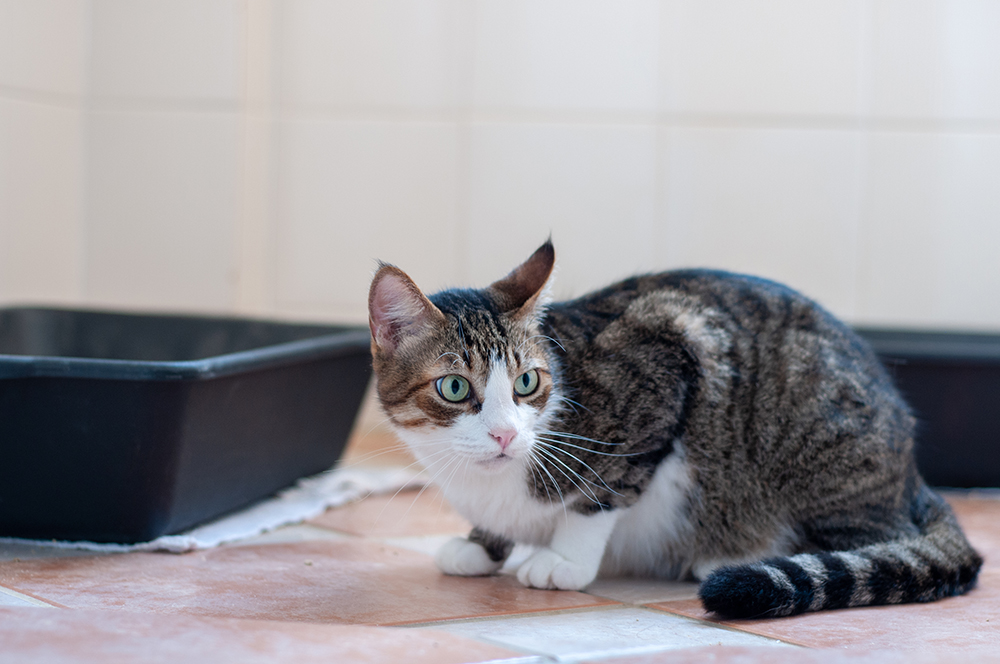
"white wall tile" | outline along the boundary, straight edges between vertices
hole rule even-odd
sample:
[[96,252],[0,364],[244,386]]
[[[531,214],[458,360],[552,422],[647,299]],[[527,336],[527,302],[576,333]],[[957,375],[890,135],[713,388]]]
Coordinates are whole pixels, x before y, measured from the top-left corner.
[[851,318],[855,311],[858,218],[860,206],[861,148],[859,135],[853,132],[790,130],[711,129],[679,129],[672,132],[666,181],[667,233],[663,250],[675,266],[712,267],[754,274],[781,281],[815,299],[840,316]]
[[818,0],[810,3],[797,0],[667,0],[664,22],[664,63],[665,71],[664,104],[681,112],[844,115],[858,113],[860,100],[862,29],[862,0]]
[[474,78],[474,103],[478,108],[491,110],[516,109],[631,110],[652,111],[657,109],[659,77],[659,3],[654,0],[620,0],[614,3],[595,0],[560,0],[545,2],[514,0],[506,2],[477,2],[476,7]]
[[877,0],[873,5],[872,94],[873,112],[878,116],[1000,120],[1000,4],[992,0]]
[[556,248],[558,269],[554,292],[560,297],[578,295],[619,278],[656,267],[658,262],[649,241],[655,221],[658,132],[653,126],[502,124],[473,125],[467,256],[471,286],[484,286],[508,273],[535,250],[551,233]]
[[234,239],[238,193],[239,122],[235,115],[219,114],[99,112],[91,114],[89,137],[86,278],[86,297],[91,302],[145,308],[229,310],[234,302],[235,263]]
[[453,0],[370,2],[366,0],[292,0],[279,5],[281,26],[280,50],[282,102],[293,108],[329,107],[370,109],[451,107],[456,101],[459,74],[462,64],[456,50],[459,37]]
[[84,89],[88,22],[88,3],[84,0],[0,0],[0,84],[29,90],[74,95],[80,95]]
[[870,139],[870,173],[863,228],[864,252],[860,298],[860,318],[873,323],[941,327],[980,327],[1000,329],[1000,222],[1000,136],[902,134],[877,134]]
[[454,284],[457,273],[457,130],[453,125],[441,123],[389,123],[298,120],[282,123],[275,231],[279,239],[276,265],[278,306],[301,311],[311,304],[360,320],[366,320],[367,290],[378,259],[399,265],[427,291]]
[[239,62],[242,25],[239,0],[93,0],[92,39],[92,92],[97,99],[158,99],[215,101],[235,101],[239,95],[240,77]]
[[81,228],[83,133],[81,112],[45,105],[0,99],[0,298],[6,301],[69,301],[78,295],[79,267],[79,247],[82,240]]

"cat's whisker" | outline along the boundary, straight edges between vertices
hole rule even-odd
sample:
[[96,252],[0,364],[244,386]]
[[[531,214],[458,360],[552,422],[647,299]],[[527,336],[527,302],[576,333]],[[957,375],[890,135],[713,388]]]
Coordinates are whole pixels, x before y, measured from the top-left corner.
[[446,501],[445,494],[451,483],[460,469],[467,472],[470,460],[471,459],[465,458],[464,469],[462,463],[456,464],[452,471],[444,482],[438,484],[441,495],[441,507],[442,509]]
[[591,486],[585,487],[579,487],[582,493],[585,488],[590,492],[586,495],[591,498],[595,503],[604,504],[597,499],[597,495],[595,489],[603,490],[605,488],[613,493],[616,493],[606,485],[600,476],[595,474],[600,481],[604,484],[604,487],[584,477],[570,466],[547,450],[541,449],[539,451],[555,462],[564,467],[585,484]]
[[[444,471],[457,457],[452,457],[432,479],[423,485],[414,498],[410,505],[397,522],[397,525],[402,522],[409,513],[412,508],[428,488],[433,484],[437,484],[437,479]],[[449,476],[449,480],[460,465],[457,463]]]
[[534,440],[543,441],[553,444],[567,446],[576,449],[603,456],[618,457],[625,457],[640,456],[645,453],[640,452],[634,453],[616,453],[604,452],[562,441],[537,435]]
[[575,407],[579,407],[588,412],[592,412],[592,411],[578,402],[571,399],[562,395],[556,395],[554,398],[557,400],[570,404],[576,411]]
[[[380,519],[389,505],[403,490],[407,488],[407,484],[403,484],[388,500],[373,522],[372,530]],[[423,486],[414,501],[415,502],[423,492],[434,480],[441,471],[439,471],[429,480]],[[420,462],[415,462],[405,467],[403,470],[407,470],[413,466],[419,464],[423,465],[425,470],[430,470],[429,465],[434,465]],[[442,468],[446,468],[452,461],[454,457],[446,462]],[[412,505],[407,509],[406,514],[412,507]]]
[[[603,508],[603,504],[597,497],[595,492],[585,485],[594,483],[581,476],[570,467],[545,449],[537,450],[552,461],[559,465],[554,468],[561,473],[587,498],[592,502]],[[559,466],[563,466],[571,473],[583,482],[584,486],[579,484]]]
[[361,437],[363,439],[370,435],[374,430],[382,426],[391,421],[391,416],[386,415],[384,418],[374,423]]
[[531,472],[532,486],[536,495],[538,492],[538,488],[537,479],[534,467],[529,463],[528,467]]
[[468,362],[468,358],[470,358],[470,353],[469,353],[465,337],[463,324],[461,318],[459,318],[458,323],[458,331],[462,348],[463,354],[466,362]]
[[552,498],[547,485],[535,467],[537,463],[531,454],[527,456],[529,463],[528,467],[531,471],[533,484],[536,494],[538,493],[537,489],[538,481],[541,481],[543,489],[544,489],[549,503],[552,504]]
[[572,409],[575,414],[579,415],[578,406],[582,407],[579,403],[560,395],[553,393],[550,399],[556,402],[560,402],[568,405]]
[[622,495],[610,487],[602,477],[589,465],[571,453],[558,447],[539,440],[538,443],[547,448],[564,454],[575,460],[591,472],[601,483],[607,490],[616,495],[621,497]]
[[335,467],[339,470],[351,468],[367,462],[373,459],[384,455],[407,450],[407,447],[402,443],[370,452],[359,457],[346,464],[339,464]]
[[[416,466],[419,467],[418,474],[418,478],[424,471],[431,472],[433,467],[437,462],[433,457],[439,457],[444,455],[448,452],[447,448],[436,452],[432,453],[422,460],[417,460],[405,466],[400,470],[404,472],[413,468]],[[405,485],[399,489],[393,497],[405,488]],[[426,480],[429,482],[433,480]]]
[[552,482],[553,487],[559,496],[563,508],[564,514],[568,522],[568,513],[564,495],[554,477],[542,461],[542,460],[534,456],[536,450],[532,450],[529,456],[535,460],[539,467],[549,478]]
[[[437,481],[440,476],[454,463],[459,460],[460,457],[450,456],[441,465],[436,461],[431,461],[423,464],[426,471],[433,472],[433,476],[426,480],[418,492],[410,506],[404,513],[400,521],[407,515],[416,502],[431,485],[441,485]],[[390,502],[405,488],[405,486],[396,491],[388,502]],[[456,463],[448,480],[453,476],[455,471],[460,465]],[[441,450],[435,455],[440,456],[448,452],[450,450]],[[381,511],[375,522],[377,523],[382,513]],[[432,466],[438,466],[434,470]]]
[[464,359],[457,353],[448,351],[443,353],[437,358],[436,362],[439,361],[445,357],[452,355],[456,358],[452,363],[452,368],[458,364],[465,364]]
[[527,338],[518,345],[517,350],[519,351],[528,343],[536,339],[545,339],[550,341],[561,349],[565,354],[566,350],[565,347],[557,340],[555,338],[542,334],[536,334]]
[[598,444],[612,446],[618,446],[624,443],[611,443],[586,437],[581,435],[565,432],[561,432],[549,430],[544,430],[539,433],[556,436],[570,438],[570,439],[581,440]]

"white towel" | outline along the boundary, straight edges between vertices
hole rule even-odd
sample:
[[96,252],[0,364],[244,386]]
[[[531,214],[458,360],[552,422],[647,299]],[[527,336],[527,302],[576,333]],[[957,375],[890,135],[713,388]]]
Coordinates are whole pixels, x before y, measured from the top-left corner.
[[240,511],[201,525],[187,532],[175,535],[165,535],[148,542],[132,544],[100,543],[80,541],[34,540],[14,538],[0,538],[0,544],[18,544],[89,550],[102,552],[165,551],[178,553],[215,547],[221,544],[247,538],[284,526],[316,517],[329,508],[346,504],[373,494],[394,492],[405,489],[422,487],[426,483],[419,472],[404,467],[367,467],[362,466],[333,470],[299,480],[296,485]]

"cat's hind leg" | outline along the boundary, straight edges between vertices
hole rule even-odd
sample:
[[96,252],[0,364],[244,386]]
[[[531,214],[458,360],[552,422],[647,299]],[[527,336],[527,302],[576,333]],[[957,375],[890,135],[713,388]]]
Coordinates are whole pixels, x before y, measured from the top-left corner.
[[700,587],[699,594],[706,609],[724,618],[752,618],[785,616],[811,611],[862,606],[934,601],[948,596],[963,594],[975,585],[982,559],[965,538],[949,507],[940,497],[924,486],[912,501],[910,511],[917,533],[887,534],[887,540],[844,550],[823,551],[769,559],[754,563],[720,568],[709,574]]

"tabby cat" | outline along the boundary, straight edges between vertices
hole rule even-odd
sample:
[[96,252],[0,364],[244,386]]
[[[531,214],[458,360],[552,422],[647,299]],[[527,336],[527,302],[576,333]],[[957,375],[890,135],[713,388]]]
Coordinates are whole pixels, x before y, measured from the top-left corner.
[[781,285],[758,278],[707,270],[676,271],[632,278],[569,302],[551,303],[548,295],[555,250],[548,242],[506,277],[481,290],[446,290],[428,298],[401,269],[381,263],[370,286],[369,309],[378,397],[396,431],[435,479],[454,508],[475,525],[468,538],[455,538],[440,548],[435,562],[446,575],[489,575],[498,571],[517,542],[539,547],[516,571],[520,583],[535,588],[582,589],[600,574],[701,580],[699,594],[706,609],[724,617],[784,616],[821,609],[927,601],[963,593],[974,586],[982,560],[967,542],[948,505],[922,482],[912,457],[914,418],[870,348],[817,304]]

